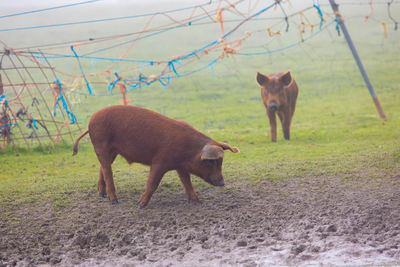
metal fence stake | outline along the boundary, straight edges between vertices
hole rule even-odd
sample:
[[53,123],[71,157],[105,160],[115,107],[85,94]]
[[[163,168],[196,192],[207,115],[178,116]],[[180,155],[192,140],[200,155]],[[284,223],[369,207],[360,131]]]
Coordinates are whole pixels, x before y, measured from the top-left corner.
[[366,72],[361,60],[353,43],[349,33],[345,24],[344,25],[344,20],[340,13],[339,12],[338,6],[335,2],[335,0],[329,0],[330,4],[332,8],[335,13],[336,19],[341,28],[346,40],[361,73],[375,104],[376,107],[380,115],[383,119],[386,119],[386,116],[381,106],[373,87]]

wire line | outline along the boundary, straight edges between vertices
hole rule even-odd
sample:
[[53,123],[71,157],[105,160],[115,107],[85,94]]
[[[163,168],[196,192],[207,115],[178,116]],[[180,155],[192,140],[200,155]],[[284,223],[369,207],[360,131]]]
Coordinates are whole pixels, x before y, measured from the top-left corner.
[[34,10],[18,13],[11,14],[7,15],[0,16],[0,19],[3,18],[13,17],[16,16],[29,14],[41,12],[57,9],[69,7],[86,4],[96,2],[101,1],[103,0],[91,0],[87,1],[81,2],[65,5],[48,8],[35,10]]

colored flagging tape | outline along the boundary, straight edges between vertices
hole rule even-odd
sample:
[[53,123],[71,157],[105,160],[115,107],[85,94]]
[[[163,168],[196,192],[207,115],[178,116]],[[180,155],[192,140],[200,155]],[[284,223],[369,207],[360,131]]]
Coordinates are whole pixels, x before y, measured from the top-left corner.
[[9,104],[5,94],[1,94],[3,95],[0,95],[0,102],[4,101],[5,107],[4,112],[3,110],[3,115],[0,119],[0,129],[4,127],[10,126],[9,127],[13,126],[17,126],[19,124],[17,123],[4,123],[7,112],[8,106]]
[[3,119],[5,118],[8,107],[8,99],[7,101],[6,96],[7,95],[4,94],[0,95],[0,102],[4,101],[5,107],[2,118],[1,119],[1,120],[5,120]]
[[75,114],[70,111],[69,110],[68,106],[63,94],[62,89],[62,85],[59,79],[57,78],[53,83],[57,85],[59,88],[59,97],[58,97],[53,109],[53,114],[55,118],[56,114],[56,109],[60,101],[61,101],[63,109],[64,109],[67,114],[68,119],[69,119],[71,124],[74,124],[77,120]]
[[[71,50],[74,54],[77,60],[83,77],[86,83],[89,94],[90,95],[92,95],[92,90],[90,86],[89,82],[86,77],[83,70],[82,65],[81,65],[79,57],[75,51],[73,45],[71,45]],[[60,89],[61,91],[61,86]]]
[[116,80],[115,80],[111,82],[110,83],[108,86],[108,91],[111,92],[112,95],[112,90],[114,89],[116,85],[121,79],[118,74],[119,73],[115,72]]
[[320,29],[322,28],[324,19],[323,16],[323,14],[321,10],[319,5],[313,4],[313,7],[316,8],[318,13],[320,17]]
[[38,130],[38,127],[35,119],[31,118],[30,120],[29,118],[29,121],[26,125],[27,128],[31,128],[33,127]]

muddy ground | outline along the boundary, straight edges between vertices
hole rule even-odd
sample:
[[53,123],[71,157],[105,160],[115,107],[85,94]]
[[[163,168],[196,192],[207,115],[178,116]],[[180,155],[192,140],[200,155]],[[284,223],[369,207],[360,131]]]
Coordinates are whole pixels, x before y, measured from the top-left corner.
[[112,205],[105,199],[100,198],[94,193],[77,193],[75,206],[55,211],[50,204],[15,210],[0,223],[0,265],[109,266],[284,266],[288,265],[311,266],[400,265],[400,176],[389,177],[382,173],[381,178],[367,179],[361,172],[348,179],[324,176],[290,179],[277,183],[265,182],[257,186],[246,186],[232,185],[227,190],[210,186],[198,192],[203,203],[198,204],[188,203],[183,190],[170,192],[166,190],[157,191],[146,209],[137,210],[138,194],[118,194],[122,204]]

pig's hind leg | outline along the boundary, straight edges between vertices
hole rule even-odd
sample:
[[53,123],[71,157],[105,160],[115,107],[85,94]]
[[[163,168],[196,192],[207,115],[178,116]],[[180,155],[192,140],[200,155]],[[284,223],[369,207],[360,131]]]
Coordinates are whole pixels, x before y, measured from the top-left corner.
[[[106,187],[105,178],[104,180],[104,175],[101,164],[99,170],[98,186],[99,196],[105,198],[107,197]],[[115,159],[116,156],[113,156],[111,164],[112,164]]]
[[199,202],[199,199],[192,185],[190,178],[190,174],[185,171],[181,170],[177,170],[177,172],[184,187],[185,191],[188,196],[188,198],[189,202],[193,201],[195,202]]
[[107,197],[106,190],[106,186],[103,173],[103,172],[101,165],[99,169],[99,173],[98,186],[99,196],[105,198]]
[[112,167],[111,166],[115,159],[118,153],[102,150],[104,151],[100,151],[96,146],[95,150],[100,163],[100,167],[98,183],[98,188],[100,196],[104,197],[108,196],[113,205],[119,203],[116,195],[114,182],[113,179]]
[[114,182],[113,180],[113,176],[111,164],[102,164],[101,169],[102,167],[103,173],[103,175],[106,187],[106,192],[112,204],[118,204],[119,202],[116,195]]

